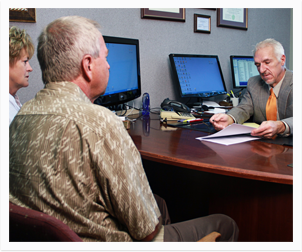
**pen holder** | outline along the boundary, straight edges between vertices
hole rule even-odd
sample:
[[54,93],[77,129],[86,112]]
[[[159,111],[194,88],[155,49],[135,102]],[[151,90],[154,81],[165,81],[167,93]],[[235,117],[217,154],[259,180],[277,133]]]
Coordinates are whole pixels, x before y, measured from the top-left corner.
[[233,105],[233,107],[234,107],[238,106],[239,102],[239,98],[237,97],[233,98],[230,98]]

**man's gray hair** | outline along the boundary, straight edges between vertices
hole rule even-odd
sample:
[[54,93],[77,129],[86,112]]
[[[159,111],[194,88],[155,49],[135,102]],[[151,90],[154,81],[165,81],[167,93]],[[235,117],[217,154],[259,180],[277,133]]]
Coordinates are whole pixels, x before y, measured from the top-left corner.
[[99,30],[100,27],[98,23],[92,20],[83,17],[75,16],[70,16],[66,17],[62,17],[52,22],[44,28],[38,39],[37,55],[42,73],[42,78],[45,85],[50,82],[69,81],[73,80],[81,74],[81,62],[84,55],[88,54],[95,58],[99,57],[100,47],[100,41],[99,41],[101,34]]
[[255,56],[256,51],[262,48],[264,48],[268,46],[272,46],[274,50],[275,55],[278,60],[281,61],[282,54],[283,55],[285,55],[284,49],[281,43],[271,38],[269,38],[256,44],[255,48],[253,52],[254,56]]

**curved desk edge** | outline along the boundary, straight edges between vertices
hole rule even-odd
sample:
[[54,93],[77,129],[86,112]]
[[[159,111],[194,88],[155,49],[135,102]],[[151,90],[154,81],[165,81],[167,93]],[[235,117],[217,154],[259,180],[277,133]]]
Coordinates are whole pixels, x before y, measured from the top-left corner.
[[236,168],[225,166],[221,166],[185,160],[176,158],[172,158],[167,156],[163,156],[148,152],[139,150],[142,158],[148,160],[166,164],[177,166],[185,168],[197,170],[212,173],[223,175],[236,177],[249,179],[270,182],[282,184],[286,184],[293,185],[293,176],[289,175],[285,175],[273,173],[247,170]]

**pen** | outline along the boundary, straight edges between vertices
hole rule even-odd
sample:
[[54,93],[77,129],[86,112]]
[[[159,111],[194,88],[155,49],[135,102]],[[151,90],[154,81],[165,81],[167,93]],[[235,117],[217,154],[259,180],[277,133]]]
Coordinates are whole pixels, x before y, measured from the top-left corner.
[[230,91],[233,97],[234,99],[235,97],[235,96],[232,90]]
[[200,122],[204,120],[205,119],[199,118],[197,119],[189,119],[184,121],[184,123],[189,123]]

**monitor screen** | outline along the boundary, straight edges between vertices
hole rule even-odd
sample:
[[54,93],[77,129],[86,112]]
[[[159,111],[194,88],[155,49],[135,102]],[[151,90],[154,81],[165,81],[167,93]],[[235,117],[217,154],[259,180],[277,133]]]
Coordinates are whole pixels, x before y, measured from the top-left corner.
[[210,97],[223,94],[226,94],[225,84],[220,65],[219,59],[217,55],[202,55],[180,54],[170,54],[169,57],[173,74],[175,78],[181,97],[192,97],[203,98]]
[[125,103],[141,96],[141,91],[140,67],[139,54],[139,40],[137,39],[122,38],[118,37],[103,36],[107,48],[109,52],[107,58],[107,60],[110,66],[110,71],[108,84],[105,93],[95,100],[94,104],[102,105],[108,107],[114,105]]
[[249,78],[259,74],[256,65],[255,67],[253,56],[237,56],[231,55],[230,58],[233,83],[233,87],[236,88],[243,88],[247,87],[247,83]]

